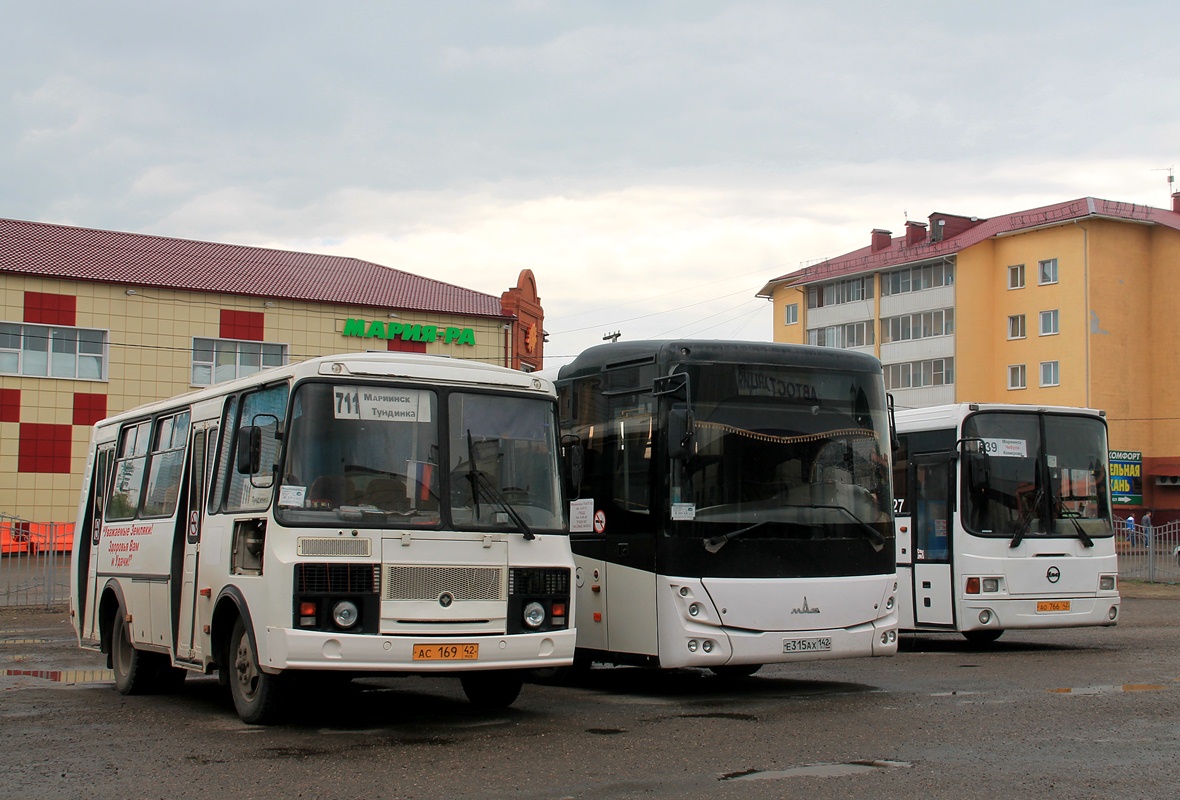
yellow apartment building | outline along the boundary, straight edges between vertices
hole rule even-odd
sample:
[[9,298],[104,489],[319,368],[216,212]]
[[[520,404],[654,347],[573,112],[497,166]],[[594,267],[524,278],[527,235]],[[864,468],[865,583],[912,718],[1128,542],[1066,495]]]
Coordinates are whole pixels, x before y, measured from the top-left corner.
[[876,355],[882,361],[887,386],[899,408],[958,402],[999,402],[1093,407],[1107,412],[1110,449],[1140,473],[1140,483],[1119,511],[1153,509],[1156,524],[1180,517],[1180,364],[1173,357],[1180,345],[1180,196],[1176,193],[1170,210],[1088,197],[987,219],[935,213],[925,222],[907,222],[901,237],[882,229],[872,230],[868,246],[770,280],[758,294],[774,302],[774,341],[853,348]]
[[0,219],[0,513],[35,522],[74,522],[91,425],[107,415],[270,367],[323,355],[380,349],[426,353],[481,361],[528,371],[543,368],[544,317],[532,271],[521,271],[516,285],[497,297],[356,259]]

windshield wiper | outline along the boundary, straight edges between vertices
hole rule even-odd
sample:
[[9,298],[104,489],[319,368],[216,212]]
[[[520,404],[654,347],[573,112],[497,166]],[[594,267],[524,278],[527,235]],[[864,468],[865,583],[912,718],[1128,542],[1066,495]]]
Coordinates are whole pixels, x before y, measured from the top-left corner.
[[1014,548],[1018,547],[1027,533],[1034,515],[1041,503],[1044,493],[1044,487],[1038,488],[1031,504],[1021,518],[1020,523],[1010,543],[1009,547]]
[[473,442],[470,430],[467,430],[470,471],[467,476],[471,484],[474,505],[477,520],[480,516],[479,502],[482,493],[484,499],[497,505],[507,514],[523,535],[525,540],[534,540],[535,536],[518,512],[484,474],[476,468]]
[[766,521],[760,521],[748,526],[717,536],[709,538],[704,540],[704,546],[707,551],[711,553],[717,553],[728,541],[756,528],[766,524]]
[[1074,516],[1065,516],[1064,509],[1064,501],[1060,498],[1056,498],[1057,506],[1057,514],[1060,519],[1068,519],[1072,523],[1079,538],[1086,548],[1094,547],[1094,541],[1087,535],[1078,519]]
[[842,512],[851,519],[862,529],[868,533],[872,545],[875,551],[879,552],[884,548],[886,541],[885,537],[878,531],[870,525],[862,520],[850,510],[844,506],[840,505],[833,505],[813,504],[806,507],[815,508],[821,508],[834,509]]

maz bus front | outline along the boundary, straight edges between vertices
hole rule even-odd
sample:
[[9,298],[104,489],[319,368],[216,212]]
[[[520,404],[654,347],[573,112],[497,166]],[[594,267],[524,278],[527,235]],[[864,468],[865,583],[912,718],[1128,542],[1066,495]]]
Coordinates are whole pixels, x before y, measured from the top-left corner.
[[1108,483],[1107,428],[1102,412],[1079,408],[988,404],[956,404],[896,411],[899,446],[894,459],[899,601],[902,629],[920,631],[958,631],[973,642],[994,642],[1005,630],[1110,625],[1118,620],[1117,562]]
[[578,663],[602,662],[667,667],[704,666],[722,675],[747,676],[768,663],[896,653],[895,575],[888,452],[890,437],[880,362],[870,356],[827,348],[758,343],[684,340],[617,343],[590,348],[561,370],[557,382],[566,452],[581,462],[571,510],[571,542],[576,556]]
[[295,674],[458,673],[468,698],[480,705],[506,705],[515,699],[527,669],[568,665],[574,654],[570,553],[559,470],[556,404],[552,383],[524,373],[466,361],[383,352],[319,358],[117,414],[94,425],[77,524],[71,612],[81,646],[107,652],[118,690],[129,694],[174,688],[190,673],[217,671],[243,721],[268,723],[315,683],[290,681]]

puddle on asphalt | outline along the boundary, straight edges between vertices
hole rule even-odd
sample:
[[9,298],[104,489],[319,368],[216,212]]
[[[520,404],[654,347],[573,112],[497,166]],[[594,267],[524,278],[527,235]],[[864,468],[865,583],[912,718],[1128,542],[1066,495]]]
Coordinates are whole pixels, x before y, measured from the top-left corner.
[[1048,689],[1050,693],[1081,695],[1115,694],[1128,692],[1155,691],[1164,690],[1164,686],[1156,684],[1125,684],[1121,685],[1086,687],[1060,688]]
[[890,769],[911,768],[911,764],[907,762],[883,760],[863,760],[854,762],[809,765],[782,770],[751,770],[722,776],[720,780],[768,780],[798,777],[836,777],[886,771]]
[[108,669],[74,670],[32,670],[6,669],[0,671],[0,675],[12,677],[33,677],[67,685],[73,685],[114,681],[113,671]]

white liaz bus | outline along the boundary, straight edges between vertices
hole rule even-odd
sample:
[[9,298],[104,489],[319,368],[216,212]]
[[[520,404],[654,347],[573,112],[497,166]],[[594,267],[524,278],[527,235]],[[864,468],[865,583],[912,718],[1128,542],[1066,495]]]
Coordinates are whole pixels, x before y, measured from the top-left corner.
[[579,667],[596,662],[659,667],[703,667],[723,676],[746,677],[768,663],[895,654],[897,647],[896,585],[889,464],[890,432],[881,365],[873,356],[833,348],[731,341],[669,340],[614,343],[590,348],[560,370],[557,381],[565,453],[581,463],[571,470],[571,543],[575,553]]
[[244,722],[273,722],[292,693],[316,683],[292,679],[301,674],[457,673],[472,703],[501,707],[515,700],[527,669],[571,664],[575,641],[571,587],[572,562],[561,483],[555,394],[551,382],[521,372],[465,361],[388,352],[321,357],[121,413],[94,425],[79,510],[70,612],[81,646],[107,652],[118,690],[127,694],[173,689],[189,674],[218,673]]
[[964,403],[895,411],[899,448],[894,453],[895,520],[901,628],[916,631],[957,631],[973,642],[995,641],[1004,630],[1115,625],[1119,614],[1118,573],[1108,480],[1107,428],[1103,413],[1092,409],[1022,405]]

